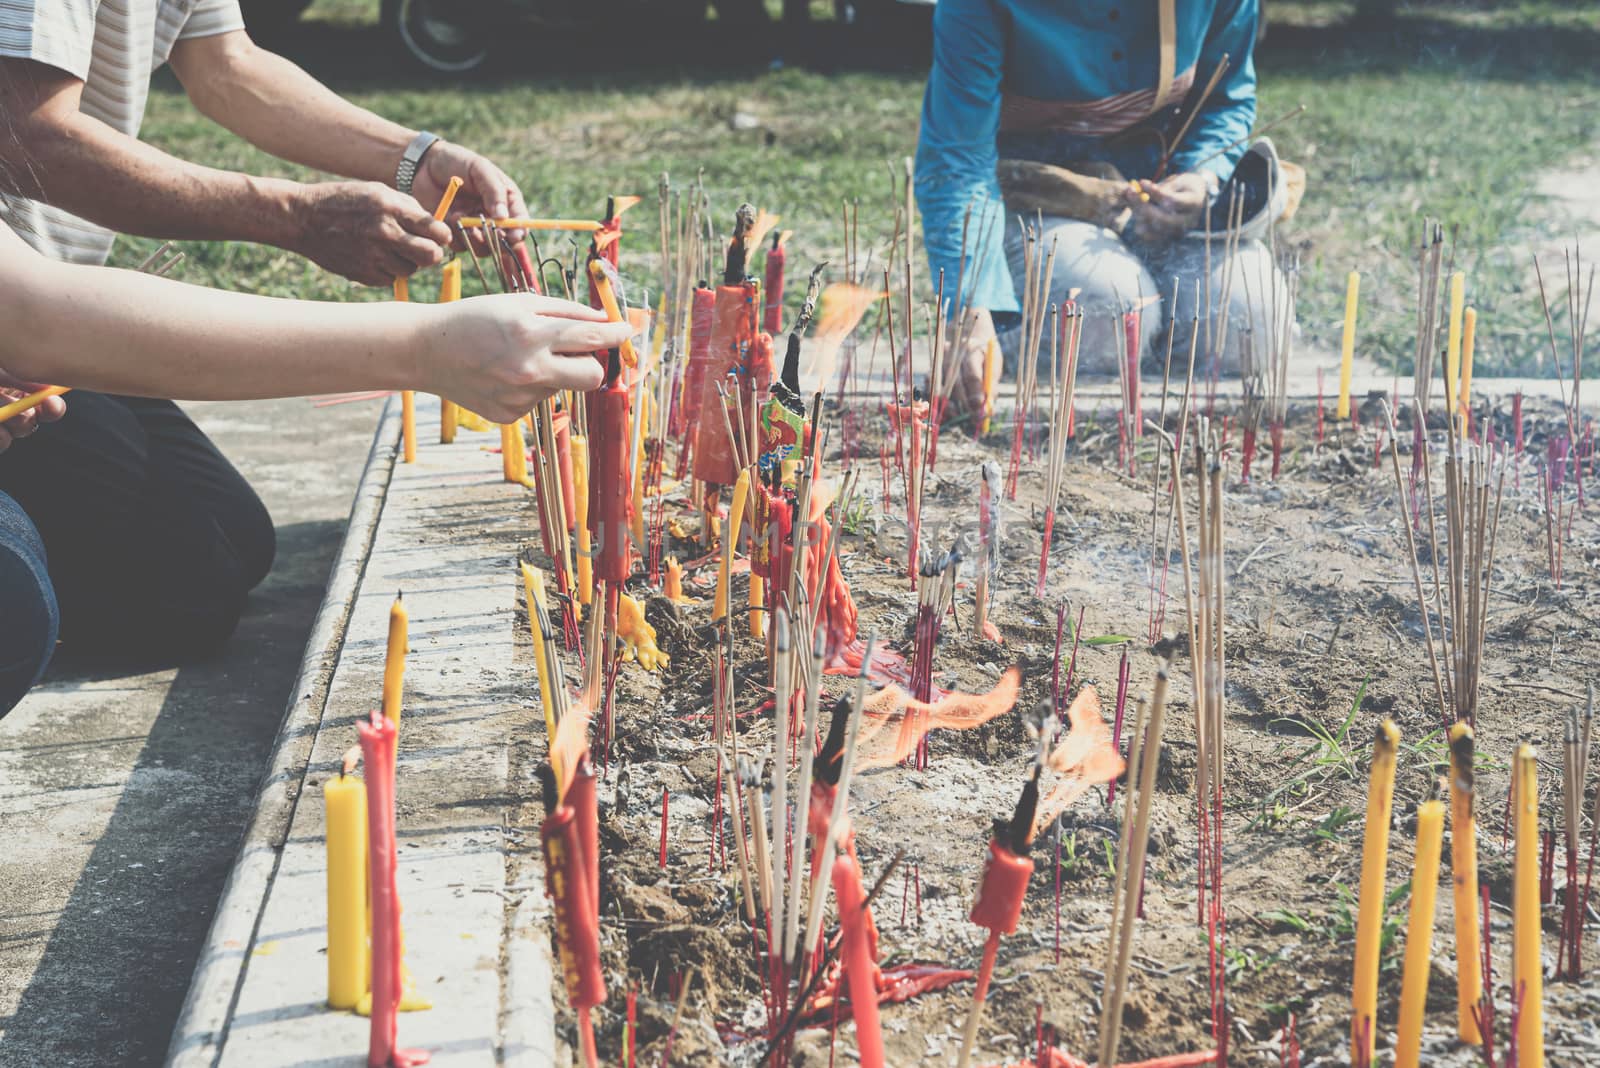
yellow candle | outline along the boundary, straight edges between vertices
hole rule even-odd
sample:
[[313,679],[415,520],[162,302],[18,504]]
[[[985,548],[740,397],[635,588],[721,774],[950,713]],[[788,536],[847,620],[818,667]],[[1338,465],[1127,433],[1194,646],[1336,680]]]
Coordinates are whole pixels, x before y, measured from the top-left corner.
[[517,448],[512,436],[515,428],[513,424],[499,424],[501,444],[502,468],[504,482],[519,482],[516,471],[516,462]]
[[748,598],[748,632],[751,637],[759,639],[765,637],[765,583],[752,572],[750,578]]
[[510,425],[512,443],[513,481],[522,484],[529,484],[526,438],[521,420]]
[[390,611],[382,694],[382,712],[399,729],[402,703],[404,669],[408,638],[408,615],[403,603],[403,597],[397,594]]
[[1481,1034],[1473,1013],[1482,995],[1482,969],[1480,958],[1479,898],[1474,807],[1475,783],[1473,730],[1462,720],[1450,729],[1451,767],[1450,808],[1454,914],[1458,996],[1458,1035],[1463,1042],[1475,1045],[1481,1043]]
[[1411,888],[1411,902],[1408,920],[1395,1060],[1395,1068],[1416,1068],[1419,1062],[1422,1023],[1425,1014],[1437,889],[1440,867],[1444,806],[1442,801],[1430,800],[1419,805],[1417,817],[1417,841]]
[[588,484],[589,469],[586,436],[573,434],[570,439],[570,451],[573,467],[573,479],[575,499],[576,537],[578,550],[576,563],[577,599],[581,607],[593,603],[593,576],[591,538],[587,525],[589,501]]
[[403,463],[414,463],[416,459],[415,393],[410,390],[404,390],[401,395],[402,403]]
[[1513,998],[1521,1000],[1517,1037],[1517,1068],[1543,1068],[1545,1062],[1542,1017],[1542,977],[1537,768],[1533,747],[1525,742],[1518,745],[1513,764],[1514,840],[1515,844],[1513,899]]
[[1371,1064],[1376,1025],[1376,1008],[1389,830],[1392,811],[1397,748],[1400,738],[1399,729],[1392,720],[1385,720],[1378,729],[1372,760],[1358,904],[1351,1021],[1352,1063]]
[[749,469],[740,472],[733,490],[728,519],[729,525],[728,551],[724,553],[719,565],[718,577],[711,622],[719,621],[728,614],[728,590],[730,579],[731,560],[738,542],[743,509],[749,490]]
[[47,399],[65,394],[70,391],[70,387],[48,386],[10,403],[0,406],[0,423],[3,423],[40,405]]
[[367,856],[367,820],[365,787],[360,780],[342,773],[324,782],[327,889],[327,999],[330,1009],[353,1010],[367,991],[369,961],[366,870]]
[[[402,390],[402,413],[403,461],[407,463],[415,462],[416,450],[415,412],[414,392],[409,390]],[[408,278],[400,277],[393,281],[393,296],[396,301],[405,302],[409,301]]]
[[991,338],[985,349],[983,368],[983,380],[984,392],[981,434],[985,435],[989,432],[1001,365],[997,341]]
[[1477,312],[1474,308],[1469,307],[1464,310],[1461,364],[1461,375],[1459,391],[1461,415],[1461,435],[1467,437],[1471,418],[1471,387],[1473,371],[1473,360]]
[[1352,270],[1347,277],[1347,289],[1344,322],[1341,347],[1340,389],[1335,418],[1342,420],[1350,419],[1351,405],[1350,395],[1352,381],[1356,318],[1359,299],[1360,273]]
[[[547,740],[553,741],[556,728],[551,686],[547,662],[547,652],[535,605],[543,609],[546,605],[542,573],[523,561],[520,565],[534,651],[542,710],[547,730]],[[551,759],[554,768],[557,758],[552,750]]]
[[[459,300],[461,296],[461,262],[453,258],[442,267],[439,300],[441,304]],[[458,425],[458,406],[452,401],[441,397],[440,416],[440,444],[449,444],[453,442]]]
[[1449,318],[1447,338],[1445,387],[1447,413],[1454,415],[1457,409],[1458,388],[1460,380],[1464,293],[1464,273],[1455,271],[1449,278]]

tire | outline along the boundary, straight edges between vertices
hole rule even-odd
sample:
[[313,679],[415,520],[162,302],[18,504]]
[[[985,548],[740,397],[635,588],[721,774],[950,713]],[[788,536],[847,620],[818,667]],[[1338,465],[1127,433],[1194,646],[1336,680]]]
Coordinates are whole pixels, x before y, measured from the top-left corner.
[[269,37],[282,34],[295,23],[310,5],[313,0],[241,0],[241,10],[248,30],[252,35]]
[[490,37],[477,22],[459,17],[462,0],[382,0],[381,23],[413,62],[433,73],[459,75],[474,71],[485,65],[491,54]]

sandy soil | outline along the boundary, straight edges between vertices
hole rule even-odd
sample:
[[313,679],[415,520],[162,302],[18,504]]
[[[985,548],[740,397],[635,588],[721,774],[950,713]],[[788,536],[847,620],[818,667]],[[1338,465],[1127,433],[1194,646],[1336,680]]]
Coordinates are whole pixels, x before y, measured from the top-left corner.
[[[1377,722],[1392,716],[1403,730],[1389,886],[1409,878],[1416,805],[1431,792],[1447,759],[1388,461],[1374,471],[1376,409],[1318,444],[1314,409],[1292,409],[1281,475],[1272,481],[1264,432],[1252,482],[1240,482],[1236,427],[1227,487],[1226,965],[1234,1063],[1277,1063],[1278,1030],[1293,1011],[1308,1064],[1346,1062],[1353,899],[1358,882],[1368,753]],[[970,585],[964,582],[935,657],[936,684],[983,692],[1010,663],[1024,669],[1018,710],[968,734],[934,733],[928,771],[897,767],[861,776],[850,800],[868,886],[902,848],[907,857],[874,904],[883,965],[920,961],[975,968],[985,933],[967,920],[992,823],[1014,806],[1031,754],[1019,715],[1049,693],[1058,607],[1083,618],[1074,686],[1095,684],[1110,716],[1120,658],[1130,657],[1132,695],[1148,693],[1162,656],[1172,656],[1173,688],[1153,819],[1145,902],[1120,1056],[1125,1061],[1211,1047],[1206,938],[1196,921],[1195,739],[1179,555],[1173,543],[1164,617],[1149,641],[1153,439],[1139,443],[1136,479],[1119,470],[1113,413],[1081,411],[1055,531],[1045,598],[1034,596],[1042,532],[1043,462],[1024,463],[1017,500],[1007,502],[994,612],[1004,644],[973,634]],[[600,1018],[602,1059],[619,1062],[624,990],[637,989],[639,1063],[659,1063],[679,981],[690,966],[697,977],[672,1053],[674,1064],[756,1063],[765,1021],[759,968],[738,906],[736,869],[709,862],[717,760],[708,741],[712,635],[707,585],[698,604],[679,608],[658,597],[647,608],[673,663],[657,676],[629,664],[619,678],[617,733],[602,795],[603,937],[611,999]],[[1506,484],[1478,714],[1481,871],[1492,890],[1496,994],[1502,1022],[1509,1016],[1510,855],[1500,837],[1512,747],[1523,736],[1540,748],[1543,812],[1557,811],[1562,715],[1581,697],[1596,654],[1595,522],[1581,511],[1572,522],[1561,589],[1550,580],[1536,458],[1556,409],[1528,404],[1526,458]],[[1096,789],[1034,845],[1035,870],[1020,929],[1003,942],[975,1063],[1008,1063],[1033,1056],[1037,1023],[1053,1029],[1062,1050],[1093,1057],[1119,814]],[[841,550],[862,620],[909,656],[913,599],[891,517],[905,514],[898,489],[883,503],[877,462],[864,480],[874,504]],[[951,432],[941,441],[923,539],[944,546],[975,525],[980,462],[1009,453],[1009,418],[999,418],[988,442]],[[963,983],[884,1010],[889,1064],[954,1064],[972,984]],[[1546,987],[1550,1064],[1600,1061],[1600,987],[1588,980]],[[1433,1064],[1472,1064],[1477,1054],[1454,1043],[1454,939],[1446,878],[1436,919],[1425,1058]],[[1398,933],[1385,957],[1380,1004],[1380,1059],[1393,1039],[1406,899],[1389,910]],[[740,644],[739,709],[755,709],[766,695],[760,646]],[[829,1064],[829,1030],[802,1030],[793,1064]],[[744,752],[767,751],[773,720],[766,714],[739,720]],[[667,869],[657,865],[663,787],[671,792]],[[853,1061],[853,1027],[840,1021],[835,1063]],[[1546,964],[1554,962],[1558,905],[1546,910]],[[887,426],[869,416],[864,438],[874,454]],[[1499,403],[1499,436],[1509,439],[1509,402]]]

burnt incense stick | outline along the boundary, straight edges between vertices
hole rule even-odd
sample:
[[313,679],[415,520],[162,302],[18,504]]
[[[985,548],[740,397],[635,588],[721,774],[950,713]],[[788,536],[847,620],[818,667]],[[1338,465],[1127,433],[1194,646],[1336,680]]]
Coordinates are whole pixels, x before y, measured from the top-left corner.
[[1149,835],[1150,814],[1161,747],[1168,682],[1167,665],[1164,661],[1158,668],[1155,685],[1148,702],[1139,700],[1127,766],[1131,771],[1137,767],[1137,787],[1131,773],[1124,805],[1123,826],[1113,889],[1112,914],[1108,929],[1108,950],[1100,1031],[1099,1068],[1114,1066],[1120,1039],[1132,952],[1132,937],[1143,889],[1143,873]]

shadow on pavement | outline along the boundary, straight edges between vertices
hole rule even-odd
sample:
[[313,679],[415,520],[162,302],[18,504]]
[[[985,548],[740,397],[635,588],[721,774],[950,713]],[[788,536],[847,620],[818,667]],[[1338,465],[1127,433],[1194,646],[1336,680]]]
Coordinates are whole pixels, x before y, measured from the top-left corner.
[[[237,633],[220,657],[179,668],[108,823],[55,923],[46,948],[12,1019],[0,1019],[0,1066],[19,1068],[53,1065],[160,1064],[199,950],[252,810],[259,780],[278,729],[345,524],[321,520],[280,526],[278,563],[252,598]],[[51,927],[48,918],[29,923],[27,917],[4,912],[0,919],[30,930]],[[104,676],[68,665],[58,679]]]

